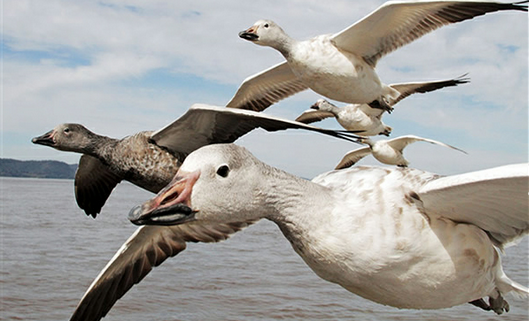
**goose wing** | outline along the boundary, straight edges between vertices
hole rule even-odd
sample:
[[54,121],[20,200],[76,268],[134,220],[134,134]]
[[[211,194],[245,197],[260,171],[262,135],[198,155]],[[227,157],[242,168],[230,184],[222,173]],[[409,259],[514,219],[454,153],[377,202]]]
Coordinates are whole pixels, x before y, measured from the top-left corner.
[[424,185],[417,193],[423,203],[427,213],[448,218],[455,221],[473,224],[486,231],[495,243],[500,247],[521,237],[529,232],[529,199],[528,195],[529,189],[529,164],[517,164],[469,173],[441,178],[432,181]]
[[186,155],[199,148],[206,145],[216,143],[231,143],[252,130],[258,128],[262,128],[268,131],[273,131],[289,129],[302,129],[318,132],[351,141],[355,141],[359,137],[346,131],[330,130],[315,127],[294,121],[286,120],[261,113],[249,110],[211,106],[207,105],[195,104],[181,117],[164,128],[152,134],[151,139],[153,142],[170,150],[176,152]]
[[296,118],[295,121],[303,123],[308,124],[315,122],[320,121],[327,118],[334,117],[334,114],[330,112],[326,111],[317,110],[313,109],[309,109],[309,110],[304,111],[301,115]]
[[334,44],[341,49],[355,53],[364,58],[365,61],[374,67],[381,57],[401,47],[442,26],[470,19],[487,13],[504,10],[512,10],[527,11],[526,1],[511,3],[476,1],[389,1],[356,23],[333,36]]
[[97,158],[84,154],[83,154],[80,159],[74,182],[75,190],[75,195],[78,206],[85,211],[86,214],[95,217],[99,214],[106,201],[117,184],[123,179],[114,173],[103,163]]
[[172,226],[145,226],[138,228],[134,234],[126,241],[90,286],[80,301],[70,320],[71,321],[96,321],[105,316],[112,307],[133,285],[138,283],[155,267],[164,262],[167,258],[172,257],[185,250],[187,242],[217,242],[228,238],[232,234],[251,224],[251,222],[240,223],[218,224],[213,225],[194,223]]
[[336,170],[341,169],[347,168],[353,165],[359,161],[359,160],[368,155],[371,153],[371,147],[367,146],[349,152],[346,154],[335,168]]
[[401,93],[399,95],[399,96],[394,98],[390,103],[392,106],[396,104],[403,99],[413,94],[418,93],[425,93],[437,90],[443,88],[447,87],[456,86],[460,84],[468,83],[470,81],[469,78],[464,78],[466,74],[454,79],[437,81],[429,82],[405,83],[393,84],[389,86]]
[[294,94],[302,91],[308,88],[301,81],[298,77],[294,75],[287,63],[283,62],[250,77],[244,80],[234,96],[226,105],[228,107],[258,111],[262,111],[271,105]]
[[419,137],[420,136],[409,135],[405,135],[407,136],[403,136],[388,140],[387,143],[389,146],[398,151],[402,152],[405,147],[410,144],[414,142],[421,141],[428,142],[428,143],[440,145],[446,147],[457,150],[466,154],[466,152],[456,147],[446,144],[442,142],[431,139]]

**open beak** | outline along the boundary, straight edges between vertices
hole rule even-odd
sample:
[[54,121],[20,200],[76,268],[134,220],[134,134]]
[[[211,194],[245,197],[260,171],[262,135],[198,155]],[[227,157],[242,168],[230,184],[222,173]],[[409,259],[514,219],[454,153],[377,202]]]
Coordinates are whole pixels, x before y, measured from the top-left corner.
[[193,187],[200,175],[199,171],[188,173],[179,171],[173,179],[170,184],[163,189],[153,198],[144,203],[133,208],[129,213],[129,220],[136,225],[175,225],[180,224],[194,220],[195,211],[190,207],[192,190]]
[[259,37],[256,33],[257,29],[256,27],[250,27],[250,28],[244,31],[239,32],[239,37],[250,41],[257,41]]
[[53,138],[54,130],[52,130],[40,136],[32,138],[32,143],[37,144],[48,146],[54,146],[55,144],[55,142]]

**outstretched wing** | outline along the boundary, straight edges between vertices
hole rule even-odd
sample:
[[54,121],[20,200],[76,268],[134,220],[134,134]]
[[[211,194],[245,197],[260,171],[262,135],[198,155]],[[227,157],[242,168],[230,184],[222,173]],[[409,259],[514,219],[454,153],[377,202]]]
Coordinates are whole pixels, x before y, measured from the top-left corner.
[[529,164],[517,164],[469,173],[441,178],[428,183],[417,192],[428,214],[438,215],[459,222],[465,222],[473,224],[486,231],[496,244],[500,247],[525,235],[529,232]]
[[339,164],[335,167],[336,170],[341,169],[347,168],[353,165],[359,161],[359,160],[368,155],[371,153],[371,147],[367,146],[352,151],[347,153],[342,159]]
[[334,117],[334,114],[330,112],[326,111],[317,110],[313,109],[310,109],[305,111],[294,120],[302,123],[309,124],[315,122],[320,121],[327,118]]
[[354,142],[359,137],[347,131],[331,130],[323,129],[298,122],[283,119],[255,111],[195,104],[181,117],[164,128],[156,132],[151,136],[151,140],[160,146],[162,146],[172,151],[178,152],[186,155],[199,148],[206,145],[216,143],[231,143],[252,130],[258,128],[262,128],[268,131],[273,131],[289,129],[301,129],[318,132]]
[[139,283],[153,268],[164,262],[167,258],[172,257],[186,249],[186,242],[216,242],[227,239],[230,235],[253,223],[251,222],[208,225],[194,222],[183,225],[169,226],[142,226],[126,241],[107,265],[96,278],[88,289],[79,303],[70,320],[75,321],[98,321],[107,314],[115,303],[135,284]]
[[248,78],[244,80],[234,96],[226,105],[228,107],[251,110],[258,111],[262,111],[271,105],[294,94],[302,91],[308,88],[301,81],[298,77],[294,75],[291,69],[286,62],[283,62]]
[[351,26],[333,36],[333,40],[336,46],[343,50],[352,52],[364,58],[365,61],[374,67],[381,57],[409,43],[434,30],[446,25],[470,19],[487,13],[505,10],[512,10],[527,11],[526,1],[510,3],[475,1],[388,1],[370,14]]
[[425,93],[437,90],[443,88],[447,87],[456,86],[460,84],[468,83],[470,81],[469,78],[464,78],[466,74],[454,79],[437,81],[429,82],[407,83],[393,84],[389,86],[401,93],[399,95],[399,96],[394,98],[390,103],[391,107],[396,104],[403,99],[413,94],[418,93]]
[[405,136],[401,136],[387,141],[387,144],[396,150],[402,152],[405,147],[410,144],[414,142],[421,141],[446,147],[457,150],[466,154],[466,152],[465,151],[453,146],[446,144],[442,142],[431,139],[421,137],[412,135],[407,135]]
[[89,155],[83,154],[80,159],[74,182],[75,188],[75,195],[78,206],[85,211],[86,214],[95,218],[100,212],[106,201],[117,184],[123,179],[114,173],[104,164],[98,159]]

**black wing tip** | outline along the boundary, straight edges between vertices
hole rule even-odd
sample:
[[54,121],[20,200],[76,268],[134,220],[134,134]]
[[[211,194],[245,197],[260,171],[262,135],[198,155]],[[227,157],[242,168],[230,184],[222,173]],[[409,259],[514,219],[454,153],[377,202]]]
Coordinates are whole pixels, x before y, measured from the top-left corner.
[[510,3],[512,9],[523,11],[528,11],[528,5],[520,5],[523,4],[529,3],[529,1],[518,1],[520,2],[516,2]]

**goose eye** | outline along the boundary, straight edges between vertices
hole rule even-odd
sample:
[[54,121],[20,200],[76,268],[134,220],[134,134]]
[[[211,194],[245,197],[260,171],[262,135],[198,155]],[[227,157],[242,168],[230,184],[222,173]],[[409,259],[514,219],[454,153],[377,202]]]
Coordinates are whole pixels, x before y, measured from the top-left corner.
[[224,178],[227,177],[230,170],[228,166],[226,165],[221,165],[217,170],[216,174]]
[[69,128],[65,128],[64,131],[65,133],[69,133],[70,131],[70,129]]
[[269,25],[267,22],[265,25],[264,23],[264,28],[268,28],[269,26]]

